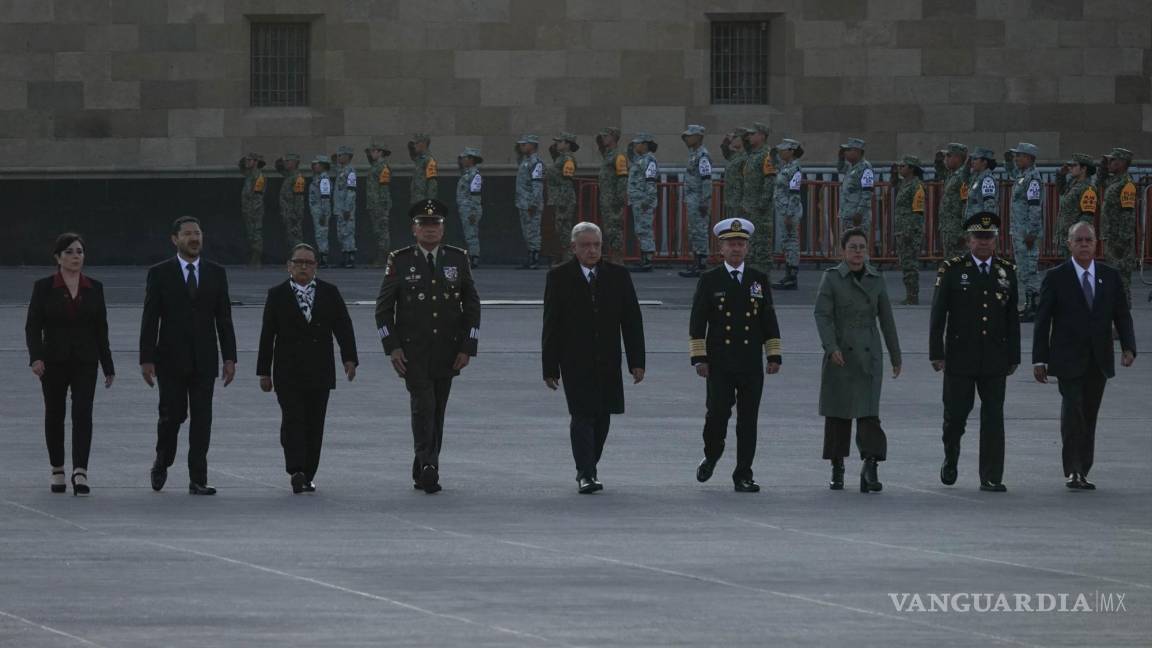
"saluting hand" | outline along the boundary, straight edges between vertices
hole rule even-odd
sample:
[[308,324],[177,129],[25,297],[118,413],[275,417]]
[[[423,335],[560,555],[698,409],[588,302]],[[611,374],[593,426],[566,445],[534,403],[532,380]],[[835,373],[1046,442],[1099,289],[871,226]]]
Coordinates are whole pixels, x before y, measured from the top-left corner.
[[222,374],[223,384],[226,387],[231,384],[235,377],[235,361],[230,360],[226,360],[223,364]]

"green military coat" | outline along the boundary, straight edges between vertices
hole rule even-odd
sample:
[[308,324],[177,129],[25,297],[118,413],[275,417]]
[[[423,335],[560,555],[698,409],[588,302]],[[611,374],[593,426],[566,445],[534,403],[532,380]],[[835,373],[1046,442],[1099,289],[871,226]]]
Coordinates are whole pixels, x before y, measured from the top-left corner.
[[[900,366],[902,362],[897,332],[884,279],[872,266],[866,264],[864,276],[859,281],[853,276],[847,264],[843,262],[823,272],[815,307],[815,320],[825,354],[822,364],[819,415],[840,418],[856,418],[878,416],[883,373],[881,331],[890,355],[892,367]],[[845,367],[836,366],[829,356],[839,350],[845,359]]]

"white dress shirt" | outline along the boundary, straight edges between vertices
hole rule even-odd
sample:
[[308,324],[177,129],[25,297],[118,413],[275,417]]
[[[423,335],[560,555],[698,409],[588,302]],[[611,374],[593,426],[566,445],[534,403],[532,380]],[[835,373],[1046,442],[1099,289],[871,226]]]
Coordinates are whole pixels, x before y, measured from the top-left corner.
[[725,261],[724,265],[730,277],[733,271],[737,271],[737,280],[742,282],[744,271],[745,264],[741,263],[738,267],[734,267],[729,264]]
[[194,260],[190,261],[183,258],[178,253],[177,257],[184,279],[187,284],[189,272],[187,266],[190,262],[195,269],[197,277],[198,286],[201,280],[200,267],[199,269],[200,258],[198,257]]
[[591,275],[595,272],[596,268],[594,267],[589,268],[581,264],[580,266],[584,276],[587,281],[591,282]]

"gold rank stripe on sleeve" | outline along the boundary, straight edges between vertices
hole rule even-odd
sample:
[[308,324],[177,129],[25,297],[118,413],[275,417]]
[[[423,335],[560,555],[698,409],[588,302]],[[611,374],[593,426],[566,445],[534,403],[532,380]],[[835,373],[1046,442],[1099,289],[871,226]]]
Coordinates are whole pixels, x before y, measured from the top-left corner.
[[690,355],[694,357],[707,355],[706,348],[706,341],[703,339],[690,339],[689,347],[690,351]]
[[764,344],[764,348],[766,356],[782,356],[782,343],[780,338],[770,338]]

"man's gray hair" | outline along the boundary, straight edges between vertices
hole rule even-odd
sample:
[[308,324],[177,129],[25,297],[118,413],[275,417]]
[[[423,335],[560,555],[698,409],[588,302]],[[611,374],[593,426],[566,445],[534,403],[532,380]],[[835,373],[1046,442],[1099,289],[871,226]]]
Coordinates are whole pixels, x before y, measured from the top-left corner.
[[595,223],[584,221],[586,222],[581,222],[574,226],[571,233],[571,241],[575,242],[577,238],[580,234],[591,232],[596,234],[598,238],[603,238],[601,230]]
[[1096,238],[1096,231],[1092,223],[1085,221],[1076,221],[1068,230],[1067,236],[1070,241],[1073,237],[1074,233],[1081,228],[1086,228],[1090,230],[1094,238]]

